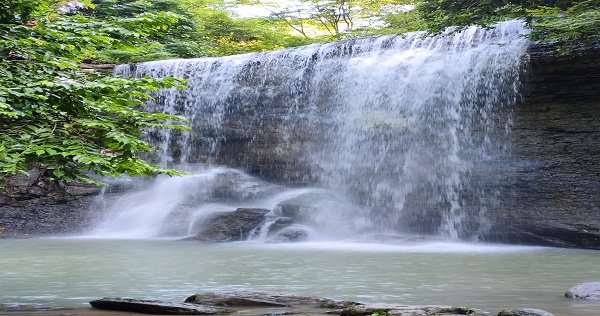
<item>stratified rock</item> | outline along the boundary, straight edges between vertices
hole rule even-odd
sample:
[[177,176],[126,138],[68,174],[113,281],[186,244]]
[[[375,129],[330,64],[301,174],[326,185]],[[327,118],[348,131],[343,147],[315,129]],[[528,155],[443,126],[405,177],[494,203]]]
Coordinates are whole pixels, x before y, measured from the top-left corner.
[[95,205],[95,195],[100,192],[100,188],[80,183],[67,183],[51,179],[49,171],[39,167],[33,166],[28,171],[27,175],[20,174],[0,179],[0,238],[18,238],[53,234],[81,232],[91,224],[90,214]]
[[338,309],[345,308],[356,305],[358,303],[343,301],[336,301],[325,298],[318,297],[266,292],[257,292],[242,291],[238,292],[202,292],[189,297],[184,302],[189,303],[218,306],[243,307],[285,307],[299,305],[326,308]]
[[203,222],[201,230],[194,236],[183,239],[206,242],[227,242],[244,240],[248,238],[250,232],[263,222],[265,215],[271,210],[255,208],[239,208],[232,212],[225,212],[215,214]]
[[375,315],[398,316],[429,316],[433,315],[440,316],[471,315],[476,315],[473,309],[461,307],[443,306],[432,306],[406,305],[384,304],[368,304],[366,305],[356,305],[345,309],[341,312],[340,316],[358,316]]
[[582,283],[572,287],[565,293],[565,297],[570,298],[589,300],[600,300],[600,282],[590,282],[586,283]]
[[108,310],[134,312],[150,314],[173,315],[204,315],[225,314],[232,313],[232,311],[212,306],[205,306],[196,304],[178,303],[153,300],[141,300],[125,298],[102,298],[104,299],[94,300],[89,303],[95,308]]
[[497,314],[499,315],[497,316],[552,316],[554,315],[546,311],[539,309],[525,308],[521,308],[519,309],[509,309],[503,310]]
[[[483,175],[487,179],[481,184],[490,183],[499,194],[498,199],[500,208],[488,208],[487,215],[492,228],[483,234],[483,239],[489,241],[565,247],[600,249],[600,196],[597,191],[600,184],[600,104],[600,48],[578,51],[573,55],[557,56],[551,53],[553,47],[535,45],[530,48],[530,62],[523,78],[523,103],[511,109],[513,121],[508,140],[512,155],[504,161],[505,165],[500,172],[489,171]],[[493,188],[481,188],[487,192]]]

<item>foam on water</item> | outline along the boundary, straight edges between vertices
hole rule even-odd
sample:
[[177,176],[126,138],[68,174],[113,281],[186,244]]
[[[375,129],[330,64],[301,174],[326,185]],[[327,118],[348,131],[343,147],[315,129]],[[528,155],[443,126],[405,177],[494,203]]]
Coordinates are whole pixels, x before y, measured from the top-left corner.
[[521,252],[542,251],[545,247],[507,245],[478,243],[450,242],[438,241],[423,242],[386,243],[334,242],[321,241],[319,242],[281,243],[278,244],[257,242],[244,242],[240,243],[246,247],[275,250],[279,249],[284,250],[326,251],[331,252],[387,253],[469,253],[473,254],[478,253],[514,253]]

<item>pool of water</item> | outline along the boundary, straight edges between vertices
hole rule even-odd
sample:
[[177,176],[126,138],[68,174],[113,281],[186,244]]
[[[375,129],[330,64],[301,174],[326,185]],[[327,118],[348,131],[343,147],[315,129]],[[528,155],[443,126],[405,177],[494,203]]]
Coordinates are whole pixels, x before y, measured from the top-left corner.
[[432,242],[408,244],[317,243],[273,244],[246,242],[223,244],[204,244],[166,240],[37,239],[22,240],[0,240],[0,311],[18,308],[86,308],[89,300],[102,297],[127,297],[183,301],[188,296],[202,290],[262,290],[315,295],[347,300],[408,304],[436,304],[470,306],[494,315],[501,309],[512,307],[540,308],[558,315],[600,315],[600,303],[585,303],[563,298],[564,291],[576,283],[600,280],[600,252],[596,251],[527,247]]

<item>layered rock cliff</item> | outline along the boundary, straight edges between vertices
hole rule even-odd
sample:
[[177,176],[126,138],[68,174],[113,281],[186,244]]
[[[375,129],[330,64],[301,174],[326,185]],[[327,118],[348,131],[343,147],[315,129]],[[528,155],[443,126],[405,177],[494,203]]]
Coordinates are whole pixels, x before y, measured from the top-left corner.
[[[503,142],[505,148],[491,160],[474,161],[474,166],[462,175],[464,184],[457,192],[463,216],[459,237],[501,242],[600,249],[600,47],[591,48],[566,56],[553,55],[551,47],[535,45],[528,49],[529,62],[520,75],[522,99],[516,105],[495,109],[495,117],[511,124],[497,124],[491,132],[495,142]],[[250,64],[244,71],[236,75],[236,80],[248,88],[228,94],[230,107],[218,110],[209,106],[206,115],[191,117],[193,126],[202,126],[185,137],[155,133],[152,137],[160,139],[167,145],[164,149],[171,163],[181,161],[184,155],[187,162],[207,162],[240,168],[269,181],[295,186],[310,185],[318,181],[317,170],[309,165],[304,152],[322,143],[319,125],[326,126],[332,110],[326,106],[336,102],[327,94],[308,96],[319,100],[306,100],[296,94],[311,87],[299,77],[297,90],[275,90],[285,71],[275,71],[276,60],[273,65]],[[34,174],[33,180],[8,181],[0,196],[0,226],[5,236],[76,232],[89,225],[93,195],[86,193],[55,194],[49,192],[68,192],[61,188],[39,191],[39,182]],[[451,202],[433,194],[425,199],[418,191],[406,195],[402,214],[396,224],[405,231],[423,234],[437,234]],[[398,128],[401,133],[403,123],[395,118],[375,117],[376,128]],[[347,54],[351,46],[340,44],[330,54]],[[311,69],[318,64],[313,57],[305,67],[304,76],[312,75]],[[211,120],[220,120],[218,131]],[[249,102],[243,99],[250,94],[253,99]],[[184,152],[183,141],[191,151]],[[323,105],[312,109],[310,103]],[[325,119],[309,122],[317,116]],[[423,188],[435,192],[438,188]]]

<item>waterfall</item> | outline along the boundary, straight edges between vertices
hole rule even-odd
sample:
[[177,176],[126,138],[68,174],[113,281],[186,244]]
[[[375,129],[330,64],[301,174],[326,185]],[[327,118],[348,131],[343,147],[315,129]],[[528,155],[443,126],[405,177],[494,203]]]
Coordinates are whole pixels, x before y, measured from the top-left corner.
[[[527,31],[522,21],[508,21],[489,28],[470,27],[434,36],[416,33],[332,42],[270,52],[215,58],[165,60],[117,67],[116,73],[129,76],[179,77],[188,79],[187,90],[170,89],[159,92],[148,104],[149,110],[182,115],[190,118],[193,131],[151,131],[148,136],[158,150],[155,161],[164,165],[187,165],[199,163],[240,168],[260,177],[282,184],[307,185],[327,191],[337,203],[321,203],[311,215],[322,231],[335,230],[341,221],[351,221],[344,229],[367,231],[435,234],[448,238],[474,238],[489,226],[484,215],[497,204],[493,186],[485,184],[501,169],[499,161],[511,153],[507,140],[511,122],[510,109],[519,99],[519,75],[526,60]],[[165,218],[172,211],[164,210],[157,218]],[[178,193],[171,188],[168,194],[171,199]],[[182,184],[181,190],[189,194],[189,188]],[[321,218],[321,212],[334,215]]]

